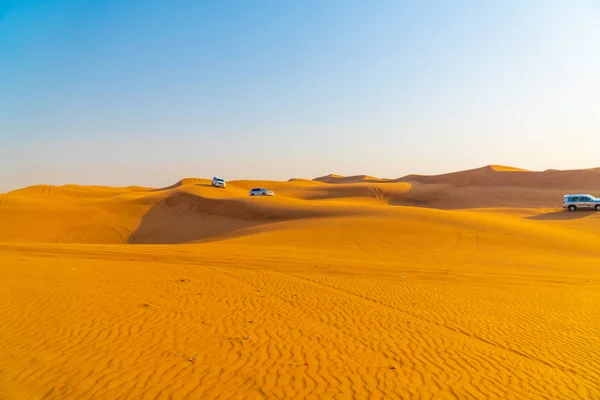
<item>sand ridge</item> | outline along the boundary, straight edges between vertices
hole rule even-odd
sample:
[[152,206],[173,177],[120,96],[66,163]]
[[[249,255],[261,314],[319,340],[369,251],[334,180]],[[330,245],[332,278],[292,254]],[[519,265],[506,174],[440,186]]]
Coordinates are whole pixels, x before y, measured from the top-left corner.
[[561,170],[529,171],[511,167],[489,165],[481,168],[438,175],[427,176],[421,175],[410,175],[394,180],[396,182],[419,182],[429,184],[447,184],[457,187],[473,186],[496,187],[522,187],[544,189],[556,189],[579,192],[583,190],[600,190],[600,168],[577,170]]
[[[211,187],[208,179],[187,178],[163,188],[125,188],[39,185],[0,195],[0,398],[56,399],[315,398],[455,399],[474,398],[523,399],[600,399],[600,295],[597,286],[600,281],[600,212],[567,213],[559,209],[564,184],[595,188],[597,171],[539,173],[494,166],[482,169],[438,176],[383,181],[365,176],[331,183],[300,179],[287,181],[230,181],[226,190]],[[266,187],[275,191],[276,197],[252,198],[247,195],[251,187]],[[565,176],[573,178],[569,183],[559,181]]]
[[343,176],[335,174],[328,174],[330,175],[319,177],[314,179],[314,181],[318,182],[334,184],[346,184],[350,183],[373,182],[385,182],[389,179],[384,179],[371,176],[367,175]]
[[489,166],[495,171],[504,172],[529,172],[529,170],[524,169],[515,167],[500,165],[493,164]]

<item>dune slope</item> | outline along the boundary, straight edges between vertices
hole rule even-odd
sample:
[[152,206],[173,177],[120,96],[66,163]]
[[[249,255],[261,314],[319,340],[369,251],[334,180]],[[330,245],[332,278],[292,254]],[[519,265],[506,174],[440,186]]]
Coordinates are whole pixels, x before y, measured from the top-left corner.
[[396,182],[418,182],[430,184],[448,184],[459,187],[466,186],[509,187],[521,187],[545,189],[560,189],[578,193],[583,190],[600,190],[600,168],[581,170],[549,170],[541,172],[528,171],[512,167],[496,166],[490,165],[482,168],[439,175],[426,176],[420,175],[410,175],[394,180]]
[[333,184],[346,184],[351,183],[374,182],[381,182],[388,181],[385,179],[377,178],[372,176],[366,175],[344,176],[339,175],[335,174],[328,174],[330,175],[319,177],[314,179],[314,181],[319,182]]

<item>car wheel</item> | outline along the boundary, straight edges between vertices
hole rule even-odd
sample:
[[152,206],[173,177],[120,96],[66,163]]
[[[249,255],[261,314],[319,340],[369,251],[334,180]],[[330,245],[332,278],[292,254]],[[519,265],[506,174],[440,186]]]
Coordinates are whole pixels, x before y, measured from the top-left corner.
[[577,207],[574,205],[570,205],[568,208],[568,210],[572,212],[577,210]]
[[262,193],[262,196],[266,196],[266,193]]
[[600,204],[596,204],[598,205],[595,205],[595,209],[596,211],[600,211]]

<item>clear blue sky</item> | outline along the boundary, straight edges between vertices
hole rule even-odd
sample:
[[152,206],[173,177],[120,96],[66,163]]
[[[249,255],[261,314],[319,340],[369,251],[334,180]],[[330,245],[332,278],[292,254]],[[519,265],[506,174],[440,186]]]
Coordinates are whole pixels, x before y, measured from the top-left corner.
[[392,178],[411,173],[440,173],[498,163],[532,169],[600,167],[600,2],[596,0],[434,1],[268,0],[155,1],[151,0],[59,1],[0,1],[0,192],[38,183],[63,184],[67,183],[162,186],[188,176],[267,179],[310,178],[328,173],[373,175]]

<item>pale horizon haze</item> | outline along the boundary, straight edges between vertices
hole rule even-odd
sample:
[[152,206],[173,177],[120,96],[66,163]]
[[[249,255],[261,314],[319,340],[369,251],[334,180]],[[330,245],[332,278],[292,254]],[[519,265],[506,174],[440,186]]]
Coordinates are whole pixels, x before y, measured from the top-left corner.
[[134,185],[162,187],[185,177],[240,179],[268,179],[311,178],[331,173],[395,178],[412,173],[433,174],[500,164],[535,170],[600,167],[600,4],[599,0],[482,2],[476,1],[203,1],[0,1],[0,193],[35,184]]

